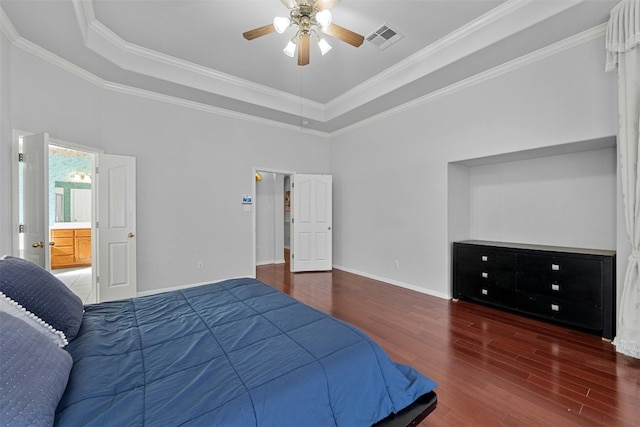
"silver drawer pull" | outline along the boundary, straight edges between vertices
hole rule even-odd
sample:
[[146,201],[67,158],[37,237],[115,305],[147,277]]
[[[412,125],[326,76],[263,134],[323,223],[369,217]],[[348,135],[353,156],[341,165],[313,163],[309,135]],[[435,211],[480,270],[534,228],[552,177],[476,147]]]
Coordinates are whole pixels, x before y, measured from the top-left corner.
[[560,269],[560,265],[558,264],[552,264],[551,267],[552,271],[559,271]]
[[487,272],[483,272],[482,275],[483,278],[488,278],[488,276],[489,276]]
[[483,262],[487,262],[488,260],[488,256],[484,256],[484,254],[481,258],[481,259]]
[[551,304],[551,310],[557,312],[558,312],[560,308],[558,304]]
[[488,291],[487,289],[483,289],[481,290],[482,294],[483,295],[488,295]]
[[552,284],[551,286],[551,290],[554,291],[559,291],[560,289],[560,285],[556,284]]

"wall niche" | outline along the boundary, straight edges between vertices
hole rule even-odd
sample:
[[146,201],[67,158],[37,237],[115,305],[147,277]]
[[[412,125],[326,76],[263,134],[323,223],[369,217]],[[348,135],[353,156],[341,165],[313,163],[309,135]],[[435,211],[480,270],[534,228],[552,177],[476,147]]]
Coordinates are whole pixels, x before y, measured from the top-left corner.
[[469,239],[612,250],[616,250],[617,226],[617,153],[615,136],[605,138],[453,162],[448,164],[448,198],[449,220],[448,233],[450,242]]

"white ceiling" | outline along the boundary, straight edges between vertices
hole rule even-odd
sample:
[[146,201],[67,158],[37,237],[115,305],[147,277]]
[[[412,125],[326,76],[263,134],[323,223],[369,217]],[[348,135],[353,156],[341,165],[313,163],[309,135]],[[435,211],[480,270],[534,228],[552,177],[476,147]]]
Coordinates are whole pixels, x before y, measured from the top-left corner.
[[366,36],[384,23],[405,37],[383,51],[367,41],[359,49],[327,36],[333,50],[321,57],[316,45],[311,48],[311,64],[302,67],[281,52],[293,32],[291,28],[284,34],[274,33],[252,41],[242,38],[243,32],[272,22],[274,16],[287,16],[287,8],[278,0],[0,0],[0,22],[7,37],[18,46],[52,61],[94,82],[113,88],[147,94],[152,93],[163,99],[202,109],[207,109],[296,126],[323,133],[335,132],[446,89],[537,52],[554,51],[548,47],[580,34],[578,38],[600,36],[610,10],[618,0],[343,0],[331,9],[334,23]]

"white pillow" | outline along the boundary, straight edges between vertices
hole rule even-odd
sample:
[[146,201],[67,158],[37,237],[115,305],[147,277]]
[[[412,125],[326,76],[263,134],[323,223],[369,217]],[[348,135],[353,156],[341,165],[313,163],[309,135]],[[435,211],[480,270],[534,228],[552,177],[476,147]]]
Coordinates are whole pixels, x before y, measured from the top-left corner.
[[4,293],[0,292],[0,312],[4,312],[15,317],[20,319],[35,329],[46,337],[59,347],[64,347],[68,344],[68,340],[63,332],[55,329],[37,316],[24,308],[19,304],[8,297]]

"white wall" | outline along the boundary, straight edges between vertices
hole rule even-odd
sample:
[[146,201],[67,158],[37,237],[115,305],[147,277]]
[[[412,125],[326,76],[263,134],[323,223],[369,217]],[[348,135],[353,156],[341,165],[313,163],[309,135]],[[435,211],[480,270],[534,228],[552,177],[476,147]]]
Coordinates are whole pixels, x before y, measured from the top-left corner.
[[[251,194],[254,177],[252,168],[260,166],[278,170],[330,172],[330,146],[326,139],[252,122],[212,114],[104,89],[81,79],[17,48],[11,46],[12,127],[33,132],[49,132],[53,138],[103,149],[106,153],[130,155],[137,157],[137,228],[138,290],[142,292],[253,274],[254,268],[252,212],[244,212],[241,202],[242,194]],[[3,168],[1,175],[3,183],[11,175]],[[3,203],[11,198],[3,189],[1,199]],[[199,260],[204,261],[204,270],[196,269]],[[6,150],[10,140],[3,140],[2,150]]]
[[[452,162],[616,135],[616,75],[604,73],[603,39],[597,39],[461,90],[427,102],[420,106],[338,136],[332,140],[332,172],[334,176],[334,206],[338,207],[334,213],[334,263],[342,268],[442,296],[450,295],[449,223],[448,218],[449,179],[464,181],[464,174],[448,165]],[[464,207],[464,201],[458,200],[457,204]]]
[[616,147],[594,150],[479,166],[469,168],[470,207],[469,211],[470,225],[469,237],[473,239],[500,241],[616,250],[616,213],[617,207],[616,194],[616,170],[617,164]]
[[[450,217],[450,180],[461,182],[467,178],[450,162],[616,135],[615,74],[605,74],[601,38],[569,50],[335,137],[330,142],[313,136],[167,104],[100,88],[14,47],[3,51],[0,82],[7,81],[5,56],[10,56],[10,127],[36,132],[47,131],[55,138],[103,149],[108,153],[132,155],[138,159],[138,279],[141,292],[253,273],[252,215],[242,210],[241,195],[252,193],[253,168],[260,166],[272,169],[334,174],[334,262],[335,266],[444,297],[450,294],[449,240],[460,231],[461,217]],[[10,205],[10,196],[2,183],[0,198],[2,206]],[[0,182],[9,180],[10,171],[4,166],[0,172]],[[0,153],[8,153],[10,139],[4,136]],[[11,230],[6,221],[0,224],[3,237]],[[204,261],[204,271],[195,269],[198,260]],[[463,207],[468,203],[462,198],[455,203]]]
[[11,254],[12,238],[11,232],[12,224],[11,185],[11,178],[10,174],[11,168],[11,139],[12,135],[11,124],[10,79],[10,45],[4,34],[0,30],[0,172],[0,215],[0,256]]

